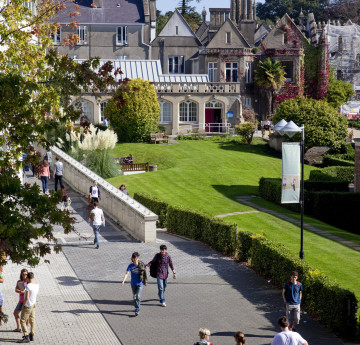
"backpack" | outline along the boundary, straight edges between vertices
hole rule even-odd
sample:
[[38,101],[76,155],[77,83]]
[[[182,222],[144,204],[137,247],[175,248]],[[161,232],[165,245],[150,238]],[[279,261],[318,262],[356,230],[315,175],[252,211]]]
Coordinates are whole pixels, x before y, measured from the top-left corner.
[[158,259],[158,255],[160,254],[156,254],[155,260],[151,263],[150,268],[150,276],[154,278],[157,278]]
[[[287,281],[286,283],[286,287],[288,287],[290,285],[290,281]],[[298,281],[297,280],[297,285],[298,285],[302,284]]]
[[139,261],[138,264],[139,271],[140,277],[141,282],[145,285],[147,285],[148,278],[147,277],[146,267],[144,263],[141,261]]

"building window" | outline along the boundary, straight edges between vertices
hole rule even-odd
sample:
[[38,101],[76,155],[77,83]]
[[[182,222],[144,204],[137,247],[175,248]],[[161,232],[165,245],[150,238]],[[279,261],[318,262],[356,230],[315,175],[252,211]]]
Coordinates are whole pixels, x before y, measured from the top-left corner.
[[217,80],[217,62],[209,62],[208,65],[208,71],[209,81],[212,82],[216,82]]
[[176,31],[176,35],[180,34],[179,33],[178,30],[178,26],[175,27]]
[[51,36],[53,43],[53,45],[59,45],[61,42],[61,28],[58,28],[56,34],[52,33],[51,32]]
[[251,109],[251,107],[252,101],[251,103],[251,98],[247,97],[245,97],[244,107],[248,108],[246,109]]
[[169,74],[176,74],[185,73],[185,60],[184,56],[169,56],[168,58]]
[[251,83],[252,81],[252,63],[250,62],[246,62],[245,73],[245,82],[247,83]]
[[287,44],[288,42],[288,33],[286,32],[284,32],[283,37],[284,44]]
[[172,122],[171,109],[171,105],[169,102],[161,101],[159,102],[161,110],[160,117],[160,121],[161,123],[168,122],[166,123]]
[[197,104],[193,102],[189,101],[184,102],[180,103],[180,122],[196,122],[197,120]]
[[117,26],[116,44],[119,45],[124,45],[128,44],[128,27],[126,26],[119,26],[118,28]]
[[238,78],[238,63],[232,62],[228,63],[227,62],[225,66],[226,78],[226,82],[237,82]]
[[205,106],[205,108],[218,109],[222,109],[223,107],[223,105],[219,102],[213,101],[209,101],[211,102],[207,102]]
[[86,116],[89,121],[92,122],[93,122],[93,107],[91,103],[87,101],[80,101],[81,106],[82,110],[82,112],[81,116]]
[[226,32],[226,44],[230,44],[231,42],[231,32]]
[[283,69],[284,67],[286,81],[291,82],[292,82],[294,78],[293,77],[293,62],[291,61],[282,61]]
[[77,29],[77,35],[79,36],[77,45],[82,45],[87,44],[87,39],[88,33],[87,26],[83,25],[79,25]]
[[338,50],[339,52],[343,51],[343,38],[344,37],[340,36],[338,38]]
[[128,56],[122,55],[116,55],[116,60],[128,60]]
[[100,120],[102,124],[105,118],[105,114],[104,111],[106,106],[108,102],[106,101],[105,101],[101,103],[100,106],[100,115],[101,117]]
[[28,8],[35,14],[36,12],[36,8],[35,1],[25,1],[24,0],[23,5]]
[[343,74],[342,70],[337,70],[337,80],[343,80]]

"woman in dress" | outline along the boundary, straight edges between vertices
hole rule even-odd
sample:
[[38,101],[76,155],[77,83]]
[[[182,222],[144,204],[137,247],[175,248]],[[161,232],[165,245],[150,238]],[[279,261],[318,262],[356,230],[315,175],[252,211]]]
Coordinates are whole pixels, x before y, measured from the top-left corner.
[[[26,269],[22,269],[20,275],[20,279],[16,282],[15,292],[19,293],[19,301],[14,311],[14,315],[17,326],[17,328],[13,330],[15,331],[13,332],[22,332],[21,326],[20,323],[20,315],[22,308],[24,300],[25,288],[27,284],[27,278],[28,270]],[[27,324],[28,325],[29,324],[29,320],[28,319]]]

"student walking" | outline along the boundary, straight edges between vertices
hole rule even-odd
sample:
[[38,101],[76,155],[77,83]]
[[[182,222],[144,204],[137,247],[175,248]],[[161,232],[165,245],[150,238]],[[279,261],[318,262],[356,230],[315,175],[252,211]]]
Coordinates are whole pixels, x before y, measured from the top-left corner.
[[92,225],[94,233],[94,245],[96,245],[96,249],[99,249],[100,244],[99,241],[99,234],[101,225],[105,226],[105,218],[102,209],[98,208],[98,202],[94,201],[94,208],[90,213],[89,219],[88,222],[90,224],[92,220]]
[[89,191],[89,202],[91,199],[91,203],[94,204],[94,202],[99,202],[100,199],[101,201],[101,193],[99,187],[97,185],[97,181],[94,180],[92,186],[90,186]]
[[66,189],[63,186],[61,189],[62,194],[61,205],[61,210],[68,210],[68,209],[71,204],[71,200],[67,193]]
[[213,345],[209,340],[211,335],[210,330],[206,328],[200,328],[199,331],[200,340],[193,344],[196,345]]
[[[176,279],[176,275],[171,257],[167,252],[167,245],[160,245],[160,253],[157,253],[154,257],[146,266],[151,268],[152,265],[155,265],[156,269],[156,274],[158,289],[158,295],[160,299],[160,302],[163,307],[166,307],[165,292],[167,286],[168,278],[168,267],[170,267],[173,273],[173,278]],[[154,268],[149,270],[152,277],[151,271],[155,271]]]
[[41,165],[41,169],[39,175],[40,178],[42,183],[42,188],[43,194],[47,193],[48,191],[48,182],[50,178],[50,176],[49,163],[45,160],[44,160]]
[[62,188],[64,187],[62,179],[63,175],[63,170],[64,170],[62,161],[60,162],[58,157],[56,157],[55,160],[56,161],[54,165],[54,171],[55,187],[55,191],[57,191],[57,187],[59,181],[60,184],[61,189]]
[[[39,284],[36,283],[34,279],[34,273],[29,271],[28,276],[28,283],[25,289],[25,297],[21,313],[21,318],[20,320],[22,329],[24,334],[23,339],[18,341],[17,343],[28,343],[34,340],[34,336],[36,327],[35,321],[35,317],[36,301],[39,289]],[[31,332],[29,333],[26,323],[28,319],[30,320]]]
[[245,345],[246,340],[245,337],[244,333],[239,331],[235,333],[234,338],[236,345]]
[[131,258],[131,262],[128,266],[121,285],[123,287],[130,271],[131,275],[131,287],[134,299],[135,309],[135,316],[138,316],[140,311],[141,298],[143,286],[147,284],[146,268],[143,262],[139,260],[140,256],[139,252],[134,252]]
[[[28,281],[28,270],[26,269],[22,269],[20,273],[20,279],[16,282],[15,292],[19,294],[19,301],[15,308],[14,313],[15,320],[16,322],[17,328],[12,331],[16,332],[22,332],[20,321],[20,313],[22,309],[25,297],[25,289],[27,285]],[[29,319],[27,322],[27,327],[29,324]]]
[[49,165],[49,170],[51,175],[52,156],[52,153],[49,146],[48,148],[47,146],[46,152],[44,156],[44,160],[48,161]]
[[302,289],[303,291],[302,285],[298,280],[297,282],[298,276],[298,272],[294,271],[291,274],[290,281],[285,282],[282,292],[282,296],[285,304],[286,304],[286,314],[289,320],[293,320],[291,329],[295,332],[295,326],[299,324],[300,318],[300,305],[302,297]]
[[308,345],[307,341],[301,337],[299,333],[295,332],[289,330],[289,324],[288,319],[284,316],[280,318],[279,317],[278,323],[280,327],[281,331],[281,332],[274,336],[273,340],[271,344],[272,345]]

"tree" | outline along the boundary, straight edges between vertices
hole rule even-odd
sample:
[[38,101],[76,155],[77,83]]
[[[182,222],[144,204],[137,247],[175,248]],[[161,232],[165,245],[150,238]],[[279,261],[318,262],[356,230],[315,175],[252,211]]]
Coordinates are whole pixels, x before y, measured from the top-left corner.
[[245,122],[238,125],[235,125],[235,130],[237,134],[238,134],[245,139],[246,143],[249,145],[251,144],[256,128],[256,126],[254,122]]
[[349,83],[335,78],[333,70],[330,73],[328,90],[325,98],[326,101],[337,110],[341,107],[340,106],[348,102],[354,94],[353,86]]
[[[282,119],[284,119],[289,122],[291,120],[299,126],[303,124],[305,125],[305,144],[307,148],[315,146],[328,146],[335,149],[339,149],[347,136],[347,120],[341,115],[339,115],[335,109],[325,101],[321,100],[316,100],[308,98],[298,97],[294,99],[289,99],[282,102],[277,109],[273,119],[273,123],[276,123]],[[299,140],[299,137],[297,134],[294,138],[295,142]]]
[[[178,9],[179,9],[182,15],[183,15],[190,12],[191,10],[194,11],[194,8],[189,6],[189,4],[194,0],[180,0],[178,5]],[[197,0],[195,1],[199,3],[202,0]]]
[[257,15],[261,20],[269,19],[274,22],[279,18],[283,17],[286,13],[292,18],[297,19],[302,9],[305,14],[309,12],[314,13],[316,20],[324,20],[328,19],[324,15],[324,9],[326,9],[328,4],[328,0],[266,0],[264,3],[258,3],[257,8]]
[[350,19],[354,23],[358,23],[360,20],[360,0],[335,0],[330,2],[328,6],[325,9],[323,18],[324,16],[327,19],[338,20],[342,23],[346,22]]
[[[73,229],[73,220],[68,212],[62,212],[56,207],[61,194],[40,195],[39,187],[26,184],[22,185],[17,175],[22,169],[22,154],[27,153],[26,161],[35,164],[40,160],[39,154],[29,147],[30,141],[44,146],[53,145],[53,140],[47,137],[47,133],[52,131],[62,124],[71,127],[73,122],[81,116],[81,110],[78,106],[71,104],[72,96],[79,94],[83,91],[102,90],[116,83],[111,75],[112,65],[108,63],[100,68],[98,59],[92,59],[79,64],[65,56],[59,57],[51,48],[51,33],[55,33],[59,25],[48,20],[65,7],[64,2],[55,2],[51,0],[42,0],[36,3],[36,11],[29,7],[35,3],[21,0],[14,0],[0,4],[0,49],[0,146],[4,148],[0,152],[0,249],[8,258],[0,260],[0,265],[5,265],[8,259],[17,263],[27,262],[30,266],[38,264],[40,259],[51,251],[51,244],[55,243],[54,250],[58,252],[61,248],[53,234],[53,228],[55,224],[62,226],[66,234]],[[75,35],[67,39],[66,44],[70,44],[77,39]],[[82,119],[81,123],[86,125],[86,119]]]
[[266,97],[267,105],[266,117],[270,117],[272,113],[273,109],[273,100],[276,93],[281,87],[286,79],[285,78],[285,71],[283,67],[279,61],[273,61],[268,57],[265,61],[260,61],[257,68],[255,72],[255,82],[260,88],[262,92]]
[[165,15],[162,15],[160,10],[157,10],[156,13],[157,13],[156,30],[156,35],[160,35],[159,34],[166,24],[171,16],[172,16],[173,12],[171,11],[166,12]]
[[120,141],[129,142],[140,142],[149,140],[150,134],[158,132],[158,122],[160,118],[160,107],[157,98],[156,92],[153,86],[147,81],[140,79],[125,80],[121,86],[116,90],[105,109],[105,113],[109,118],[112,126],[117,134]]

